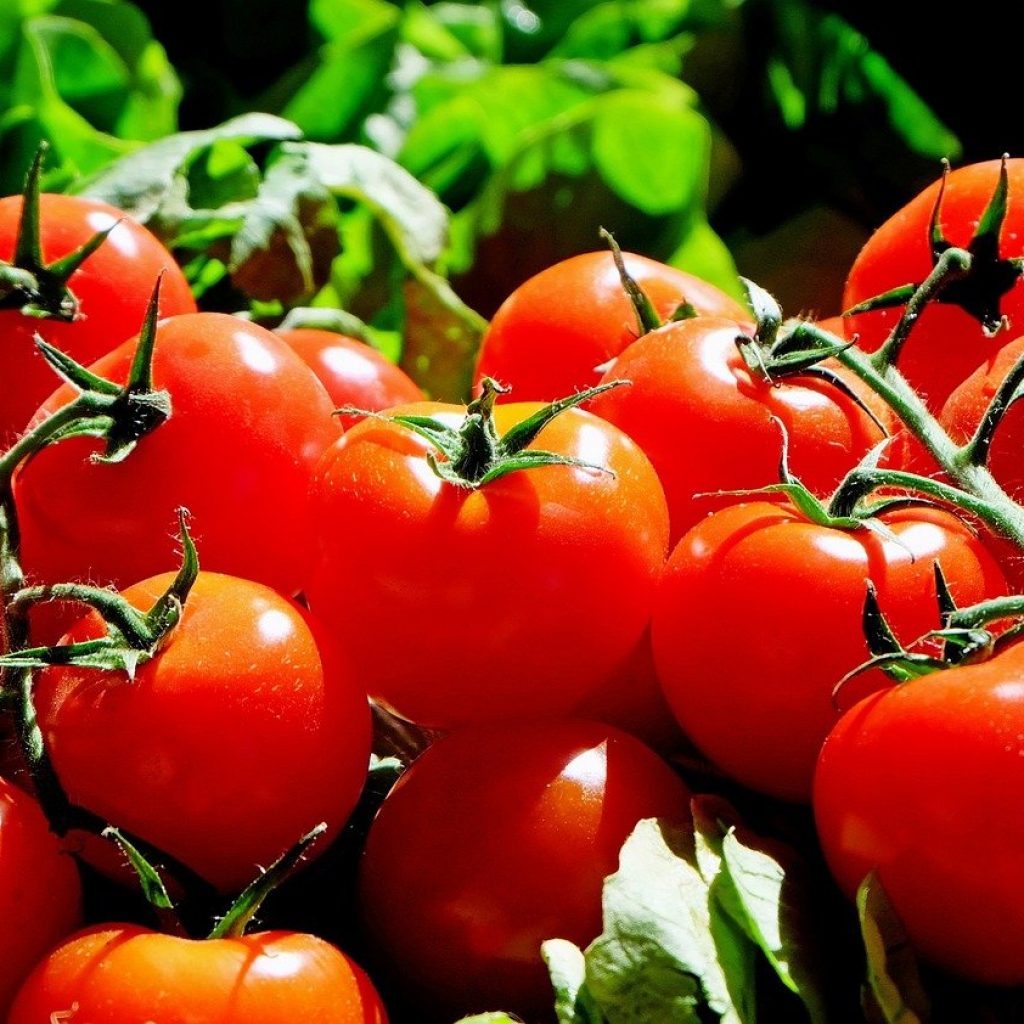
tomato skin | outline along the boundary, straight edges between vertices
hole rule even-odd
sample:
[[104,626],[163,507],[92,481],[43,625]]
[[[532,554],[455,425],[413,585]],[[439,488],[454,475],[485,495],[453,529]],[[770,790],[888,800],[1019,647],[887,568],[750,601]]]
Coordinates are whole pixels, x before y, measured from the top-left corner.
[[0,1018],[4,1019],[19,986],[38,960],[49,948],[79,925],[82,913],[82,893],[75,860],[62,851],[60,841],[51,833],[41,810],[30,795],[4,779],[0,779],[0,964]]
[[[186,603],[182,619],[156,658],[140,666],[133,682],[122,673],[58,666],[40,672],[35,686],[38,717],[55,769],[71,800],[181,860],[222,891],[238,891],[256,876],[257,866],[269,864],[323,819],[335,835],[356,803],[365,778],[370,748],[370,717],[365,691],[356,684],[346,663],[304,609],[261,584],[212,573],[201,573]],[[172,578],[167,574],[139,583],[123,593],[134,606],[148,609]],[[104,625],[92,612],[73,627],[66,640],[76,642],[102,635]]]
[[21,989],[8,1024],[50,1024],[55,1020],[80,1020],[95,1024],[192,1024],[199,1020],[230,1024],[279,1024],[283,1021],[301,1021],[305,1024],[388,1024],[384,1007],[365,972],[339,950],[313,935],[290,932],[259,932],[239,938],[195,940],[160,934],[132,924],[99,925],[79,933],[47,955]]
[[[1018,280],[1000,300],[999,309],[1010,320],[1010,329],[988,338],[977,320],[955,304],[931,302],[921,314],[896,365],[936,412],[954,388],[978,366],[1024,328],[1024,282]],[[919,194],[878,229],[862,249],[849,273],[844,295],[845,309],[902,285],[923,282],[933,268],[930,239],[930,222],[940,186],[938,181]],[[940,224],[945,237],[954,245],[966,248],[996,188],[1001,161],[995,160],[960,167],[949,174],[941,209]],[[1009,188],[1007,214],[1000,236],[999,254],[1002,259],[1024,256],[1024,158],[1007,161]],[[851,316],[846,321],[846,337],[857,338],[860,347],[869,352],[876,350],[899,319],[902,307]]]
[[[370,411],[380,411],[399,404],[424,400],[425,396],[416,383],[402,370],[366,343],[331,331],[311,328],[297,328],[276,332],[309,367],[325,387],[335,407],[349,406]],[[337,417],[346,430],[364,417],[356,415],[346,415]]]
[[[509,296],[495,314],[484,337],[478,359],[475,380],[490,376],[512,387],[515,401],[552,401],[596,384],[602,372],[599,368],[637,338],[637,319],[622,285],[611,252],[590,252],[559,262],[526,281]],[[624,253],[625,267],[647,294],[661,318],[669,318],[683,301],[689,302],[699,313],[730,318],[741,324],[749,324],[751,313],[716,287],[688,273],[636,254]]]
[[[312,491],[321,559],[305,591],[312,609],[336,635],[371,693],[401,715],[422,725],[446,727],[490,719],[568,713],[622,661],[642,636],[666,553],[668,521],[663,494],[649,462],[624,434],[590,414],[573,408],[546,426],[531,447],[567,454],[608,467],[612,473],[579,467],[547,466],[518,471],[471,491],[440,481],[427,464],[428,443],[396,423],[365,419],[328,450],[318,468]],[[495,409],[499,436],[540,407],[517,403]],[[395,409],[461,423],[465,411],[459,407],[425,403]],[[458,646],[464,668],[452,671],[452,645]]]
[[[87,365],[139,331],[158,275],[163,272],[159,309],[163,316],[196,312],[196,305],[185,277],[163,244],[140,224],[110,205],[83,197],[54,194],[40,195],[40,241],[44,263],[60,259],[87,242],[95,233],[121,221],[102,244],[71,277],[68,284],[79,304],[80,318],[70,323],[26,316],[15,310],[0,311],[0,381],[17,381],[18,387],[5,386],[0,394],[0,450],[8,447],[60,380],[36,349],[33,336],[38,332],[45,340]],[[9,260],[14,256],[22,196],[0,197],[0,259]]]
[[[757,790],[795,802],[810,800],[814,765],[822,743],[838,716],[830,695],[840,679],[870,657],[861,625],[867,578],[875,582],[881,608],[898,636],[908,642],[939,626],[933,567],[938,559],[958,603],[968,604],[1006,592],[1001,573],[979,540],[953,516],[936,509],[908,509],[883,516],[900,543],[884,540],[866,529],[849,532],[813,524],[789,505],[754,502],[716,511],[686,534],[670,557],[653,616],[652,631],[656,670],[683,731],[728,775]],[[886,678],[877,670],[852,680],[841,699],[886,685]]]
[[[671,517],[672,543],[709,512],[735,502],[735,496],[713,497],[710,492],[764,487],[778,482],[783,436],[776,418],[787,428],[791,470],[813,492],[826,497],[850,468],[884,437],[880,429],[863,410],[830,383],[805,375],[774,384],[756,379],[745,364],[735,342],[740,333],[735,322],[715,317],[701,317],[662,327],[631,344],[606,371],[601,381],[625,380],[631,383],[597,396],[589,406],[593,412],[624,430],[648,455],[664,487]],[[886,405],[839,365],[827,365],[854,389],[883,424],[894,420]]]
[[984,983],[1006,985],[1024,984],[1024,896],[1020,884],[1020,866],[1024,853],[1024,823],[1015,811],[1024,793],[1024,646],[1018,644],[989,661],[944,671],[870,696],[843,715],[823,746],[815,778],[814,805],[819,836],[828,862],[842,888],[852,896],[867,873],[876,871],[914,946],[927,958],[954,972]]
[[532,1020],[551,1014],[551,987],[539,955],[541,942],[562,936],[584,947],[600,932],[602,879],[617,868],[619,849],[640,818],[661,817],[680,822],[688,814],[689,792],[673,771],[641,742],[611,727],[591,721],[565,721],[478,727],[453,733],[435,742],[405,773],[381,808],[370,830],[359,877],[360,912],[373,944],[395,975],[395,981],[427,1019],[453,1019],[460,1014],[500,1007]]
[[[22,530],[22,555],[27,572],[38,582],[85,579],[122,587],[176,566],[175,510],[181,505],[191,510],[193,531],[203,568],[262,581],[287,594],[298,590],[314,551],[309,536],[308,486],[315,462],[340,432],[328,394],[301,360],[270,332],[225,314],[201,313],[167,319],[158,326],[153,368],[155,386],[171,392],[172,416],[142,440],[126,460],[113,466],[91,462],[88,455],[101,449],[94,439],[73,439],[48,448],[18,469],[14,491]],[[94,364],[92,370],[118,382],[125,381],[137,342],[134,338]],[[66,386],[53,394],[37,415],[43,417],[72,400],[72,390]]]

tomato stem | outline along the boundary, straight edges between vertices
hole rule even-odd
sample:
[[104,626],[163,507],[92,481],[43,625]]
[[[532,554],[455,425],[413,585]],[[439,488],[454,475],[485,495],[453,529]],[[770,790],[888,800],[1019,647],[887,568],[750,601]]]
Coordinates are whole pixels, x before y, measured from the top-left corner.
[[[642,336],[662,326],[663,322],[649,297],[636,280],[629,273],[626,267],[621,249],[611,232],[602,227],[598,233],[609,247],[624,290],[629,298],[636,319],[638,336]],[[684,301],[677,310],[674,318],[683,319],[691,315],[687,311],[693,308]]]

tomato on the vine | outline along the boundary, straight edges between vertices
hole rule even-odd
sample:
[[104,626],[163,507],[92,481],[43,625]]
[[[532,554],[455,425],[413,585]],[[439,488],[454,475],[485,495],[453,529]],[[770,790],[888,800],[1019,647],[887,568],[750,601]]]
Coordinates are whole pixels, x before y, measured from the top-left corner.
[[361,968],[334,946],[312,935],[284,931],[256,933],[234,938],[194,940],[156,933],[130,923],[95,926],[76,935],[49,953],[25,982],[14,1005],[8,1024],[50,1024],[54,1021],[82,1021],[91,1024],[138,1024],[142,1021],[177,1024],[207,1021],[223,1024],[280,1024],[286,1020],[309,1024],[387,1024],[386,1012],[373,984]]
[[[99,248],[72,274],[67,284],[78,303],[78,316],[72,322],[28,316],[15,309],[0,310],[0,379],[6,383],[0,392],[0,449],[6,448],[60,381],[37,349],[33,340],[36,333],[81,363],[89,364],[137,333],[158,276],[163,273],[159,313],[164,316],[196,312],[196,306],[187,281],[168,250],[148,230],[114,207],[83,197],[44,193],[40,198],[40,241],[43,260],[50,263],[72,253],[98,232],[114,227]],[[0,198],[0,260],[10,260],[14,254],[23,201],[21,195]]]
[[[305,589],[311,608],[338,637],[370,692],[402,716],[424,725],[448,727],[475,721],[568,712],[623,661],[642,636],[667,551],[668,520],[662,490],[647,458],[623,432],[587,412],[571,408],[548,423],[530,446],[581,460],[589,465],[544,465],[518,470],[478,486],[464,486],[441,479],[432,469],[433,445],[398,422],[367,418],[328,449],[317,470],[312,493],[320,559]],[[457,428],[468,416],[462,407],[423,403],[399,407],[391,413],[429,417]],[[541,408],[530,403],[513,403],[494,409],[499,437]]]
[[[298,591],[313,556],[307,493],[314,464],[340,432],[329,396],[307,366],[275,334],[224,313],[201,313],[171,318],[158,324],[153,361],[154,387],[170,392],[171,417],[142,439],[126,460],[113,464],[91,460],[102,444],[90,438],[74,438],[47,448],[21,466],[14,481],[25,569],[38,583],[81,579],[124,586],[177,565],[173,527],[177,507],[189,508],[203,568],[261,581],[287,594]],[[124,383],[138,342],[130,340],[90,367],[96,374]],[[75,391],[67,385],[52,395],[37,415],[41,419],[72,400]]]
[[[882,611],[899,636],[912,640],[939,626],[934,565],[939,562],[955,600],[967,604],[1005,593],[1005,583],[995,563],[974,534],[950,513],[927,507],[896,510],[881,517],[892,537],[883,537],[865,527],[849,530],[816,524],[787,503],[750,502],[715,512],[687,533],[671,555],[655,607],[652,630],[656,668],[667,697],[685,733],[728,775],[755,789],[789,800],[809,801],[815,762],[822,743],[838,716],[831,694],[838,681],[870,658],[862,626],[867,580],[874,582]],[[846,695],[887,684],[877,668],[852,681]]]
[[[582,254],[555,264],[525,282],[509,296],[495,314],[482,341],[476,369],[476,381],[487,375],[513,387],[516,401],[550,401],[597,383],[605,363],[638,337],[637,319],[610,251]],[[667,320],[686,302],[699,313],[727,317],[742,325],[750,323],[750,312],[714,286],[686,272],[639,255],[625,253],[625,267],[647,295],[658,315]]]
[[[1024,286],[1020,272],[1009,261],[1024,257],[1024,159],[1007,160],[1008,193],[1005,217],[991,246],[999,254],[988,256],[982,244],[974,254],[974,269],[966,279],[952,283],[920,313],[896,365],[936,412],[955,387],[1004,344],[1024,329]],[[920,193],[876,231],[862,249],[849,273],[843,301],[846,309],[902,286],[922,283],[934,267],[932,219],[943,183],[939,181]],[[949,173],[942,196],[937,223],[944,241],[934,248],[941,249],[947,244],[968,248],[999,185],[1001,161],[993,160],[959,168]],[[875,351],[900,318],[904,305],[849,316],[845,332],[867,351]],[[1000,317],[1008,319],[1009,331],[999,328]]]
[[[57,665],[40,671],[36,684],[36,712],[54,768],[70,800],[176,858],[222,891],[236,891],[322,820],[335,835],[355,805],[365,780],[369,757],[370,719],[365,690],[358,686],[345,659],[306,611],[269,588],[249,581],[203,571],[190,591],[181,620],[153,659],[139,666],[133,680],[120,672]],[[133,606],[148,609],[166,589],[172,577],[159,576],[130,587],[123,595]],[[105,635],[105,624],[91,611],[64,639],[79,642]]]
[[1004,985],[1024,984],[1024,891],[1020,885],[1020,865],[1024,857],[1024,819],[1016,812],[1024,797],[1024,645],[1017,644],[990,660],[929,675],[870,696],[844,713],[824,744],[815,776],[814,803],[817,827],[826,858],[840,885],[852,896],[868,873],[874,870],[914,946],[929,959],[954,972],[984,983]]
[[601,381],[624,380],[630,383],[595,397],[589,409],[625,431],[644,451],[658,472],[669,506],[673,542],[712,510],[734,502],[736,497],[715,497],[713,492],[755,488],[778,483],[783,437],[778,421],[785,427],[792,471],[814,493],[825,497],[853,465],[885,436],[878,423],[891,427],[894,418],[885,404],[842,367],[828,362],[824,366],[844,383],[871,413],[829,381],[809,374],[774,380],[761,379],[747,366],[736,343],[741,332],[735,321],[714,317],[699,317],[660,327],[627,347],[607,369]]
[[439,739],[407,769],[372,823],[360,870],[359,895],[362,918],[386,973],[417,1011],[417,1019],[453,1019],[457,1014],[498,1008],[516,1012],[531,1020],[551,1011],[551,987],[539,952],[543,940],[559,936],[584,946],[600,933],[602,881],[616,869],[620,848],[639,819],[659,816],[679,823],[688,818],[689,792],[672,770],[637,739],[599,722],[568,720],[468,728]]

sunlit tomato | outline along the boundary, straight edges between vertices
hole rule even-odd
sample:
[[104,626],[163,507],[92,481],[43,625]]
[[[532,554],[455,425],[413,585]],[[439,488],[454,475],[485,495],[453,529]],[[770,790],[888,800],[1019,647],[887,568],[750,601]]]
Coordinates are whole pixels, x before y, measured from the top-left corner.
[[[427,462],[433,446],[398,423],[365,419],[328,450],[318,468],[312,494],[321,559],[305,591],[312,607],[352,656],[359,677],[371,693],[402,716],[424,725],[447,727],[483,720],[568,712],[617,668],[643,634],[666,551],[668,523],[663,493],[648,460],[621,431],[590,414],[573,408],[547,425],[530,447],[568,455],[600,467],[542,466],[516,471],[472,490],[440,480]],[[463,423],[465,409],[423,402],[394,411],[438,417],[449,424]],[[540,407],[518,402],[495,409],[499,436]]]
[[[1011,266],[977,258],[979,270],[970,280],[952,285],[920,314],[897,365],[914,387],[925,396],[930,407],[937,411],[953,389],[987,358],[1024,329],[1024,285]],[[940,186],[937,182],[926,189],[880,227],[864,246],[849,273],[843,302],[846,309],[902,285],[922,283],[932,270],[931,221]],[[996,160],[961,167],[949,174],[938,222],[944,237],[953,245],[967,248],[996,189],[1001,162]],[[1024,158],[1007,161],[1009,188],[1007,212],[999,238],[999,256],[1003,261],[1024,256]],[[849,317],[845,329],[867,352],[876,350],[901,316],[903,306]],[[997,320],[1000,314],[1009,319],[1010,330],[987,335],[978,317],[986,308]]]
[[[421,400],[425,397],[419,387],[397,366],[364,342],[326,330],[304,328],[276,332],[306,363],[325,387],[336,408],[347,406],[370,411],[379,411],[399,404]],[[356,415],[338,417],[346,430],[362,418]]]
[[824,853],[841,886],[852,896],[867,873],[875,871],[915,947],[925,956],[952,971],[986,983],[1015,986],[1024,983],[1024,895],[1018,874],[1024,855],[1024,820],[1015,812],[1024,798],[1024,646],[1018,644],[987,662],[948,670],[900,685],[859,702],[841,718],[822,748],[814,785],[815,814]]
[[[23,537],[23,561],[29,573],[40,582],[83,579],[123,586],[176,566],[175,510],[182,505],[193,513],[192,525],[203,568],[258,580],[289,594],[298,590],[313,554],[307,494],[314,464],[340,431],[329,396],[305,364],[273,333],[225,314],[203,313],[169,319],[158,326],[153,368],[155,386],[171,393],[171,418],[142,439],[127,459],[113,466],[89,460],[100,444],[92,439],[75,439],[50,447],[21,467],[14,484]],[[92,366],[95,373],[124,382],[137,344],[133,339]],[[73,399],[72,389],[66,386],[51,397],[38,415],[43,417]]]
[[82,1021],[91,1024],[195,1024],[200,1021],[221,1024],[280,1024],[286,1020],[308,1024],[387,1024],[383,1005],[367,975],[339,950],[315,936],[292,932],[267,932],[217,940],[194,940],[155,933],[133,924],[99,925],[72,937],[44,958],[20,991],[8,1024],[47,1024]]
[[[39,673],[35,694],[39,720],[55,769],[71,800],[177,858],[223,891],[239,890],[321,820],[336,834],[355,804],[366,776],[370,738],[369,710],[364,690],[358,688],[346,663],[304,609],[262,585],[212,573],[201,573],[186,603],[182,619],[155,658],[139,667],[134,681],[122,673],[73,667],[52,667]],[[147,609],[166,588],[171,577],[161,575],[123,592],[132,605]],[[102,635],[105,627],[94,612],[76,624],[66,639],[75,643]]]
[[[673,542],[712,510],[737,501],[736,497],[709,497],[712,491],[756,488],[777,483],[784,436],[776,420],[782,421],[788,435],[791,471],[813,492],[826,497],[848,470],[885,436],[879,427],[855,401],[827,381],[806,374],[772,383],[758,378],[747,367],[736,344],[740,332],[735,322],[715,317],[700,317],[659,328],[628,346],[606,371],[602,381],[623,379],[631,383],[595,397],[589,408],[630,435],[650,458],[662,482],[669,505]],[[828,367],[858,394],[880,423],[892,425],[894,418],[884,403],[842,367],[828,363]]]
[[[60,381],[39,353],[33,341],[36,333],[83,364],[89,364],[138,332],[159,273],[164,272],[159,308],[162,316],[195,312],[195,303],[188,285],[173,257],[155,236],[113,206],[83,197],[44,193],[40,198],[40,240],[43,260],[48,264],[73,252],[97,233],[120,221],[97,251],[71,276],[68,285],[79,304],[79,318],[69,323],[51,319],[41,320],[14,310],[0,311],[0,380],[5,382],[0,392],[0,449],[5,449]],[[0,198],[0,259],[10,260],[14,254],[22,196]]]
[[[831,695],[840,678],[870,658],[861,624],[867,580],[874,581],[882,610],[898,636],[908,643],[939,626],[933,563],[939,561],[956,601],[967,604],[1006,592],[1001,573],[979,540],[951,514],[930,508],[906,509],[883,516],[895,539],[885,539],[864,528],[851,531],[816,525],[788,505],[753,501],[713,513],[684,536],[670,558],[654,612],[652,630],[656,670],[683,731],[728,775],[755,789],[790,800],[809,800],[815,762],[823,740],[839,716]],[[852,681],[844,699],[887,684],[877,669]]]
[[639,819],[656,816],[680,822],[688,815],[689,793],[669,767],[639,741],[608,726],[583,720],[481,727],[453,733],[435,742],[406,772],[385,801],[371,828],[362,863],[359,890],[362,918],[383,966],[417,1011],[416,1020],[453,1020],[458,1014],[501,1007],[533,1021],[551,1010],[551,988],[539,954],[542,941],[559,936],[585,947],[601,931],[601,881],[617,867],[619,849]]
[[61,851],[60,842],[50,831],[41,811],[32,796],[0,778],[0,965],[0,1015],[4,1020],[18,986],[43,954],[79,924],[82,910],[81,892],[77,868],[72,858]]
[[[610,252],[592,252],[561,261],[526,281],[499,308],[486,332],[478,358],[476,381],[487,375],[513,387],[516,401],[552,401],[597,383],[603,365],[638,337],[637,321]],[[715,287],[688,273],[638,255],[624,254],[626,268],[646,293],[661,317],[668,319],[683,302],[691,304],[699,313],[723,316],[743,324],[750,323],[750,312]]]

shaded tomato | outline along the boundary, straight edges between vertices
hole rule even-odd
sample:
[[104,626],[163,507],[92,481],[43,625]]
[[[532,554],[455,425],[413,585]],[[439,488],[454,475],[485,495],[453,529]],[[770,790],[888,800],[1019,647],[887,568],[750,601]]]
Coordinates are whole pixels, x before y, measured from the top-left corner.
[[[699,317],[663,327],[644,336],[625,349],[605,372],[602,382],[621,379],[631,383],[596,396],[588,408],[629,434],[650,458],[664,487],[669,507],[673,542],[712,510],[736,502],[735,496],[715,497],[710,492],[754,488],[778,483],[783,437],[777,419],[787,428],[791,471],[813,492],[825,497],[857,462],[886,435],[857,403],[829,382],[807,374],[772,383],[758,378],[747,367],[736,344],[740,331],[735,322],[717,317]],[[828,362],[826,366],[853,390],[881,423],[891,426],[895,419],[884,403],[842,367]]]
[[[948,396],[974,369],[1024,328],[1024,287],[1019,274],[1007,264],[976,258],[977,272],[967,281],[950,286],[921,313],[898,360],[898,367],[936,412]],[[899,286],[922,283],[932,270],[931,221],[941,185],[937,182],[920,193],[877,230],[863,248],[849,272],[843,303],[847,309]],[[938,223],[945,240],[958,247],[968,247],[998,184],[1001,161],[995,160],[960,167],[948,175]],[[1006,217],[998,239],[998,258],[1003,261],[1024,257],[1024,158],[1007,161],[1009,189]],[[845,331],[866,351],[875,351],[898,321],[903,306],[848,317]],[[981,319],[1007,317],[1010,330],[986,331]]]
[[78,934],[48,953],[21,989],[8,1024],[52,1024],[55,1020],[95,1024],[195,1024],[198,1020],[228,1024],[279,1024],[284,1021],[300,1021],[304,1024],[386,1024],[387,1017],[382,1003],[366,973],[338,949],[313,935],[290,932],[263,932],[236,938],[194,940],[159,934],[131,924],[99,925]]
[[[474,489],[442,481],[428,465],[429,443],[397,423],[366,419],[328,450],[317,469],[313,495],[320,560],[305,590],[310,606],[338,638],[372,695],[403,716],[424,725],[447,727],[482,720],[567,712],[612,674],[643,634],[666,552],[668,523],[662,490],[648,460],[622,432],[591,414],[573,408],[547,424],[531,446],[577,458],[599,467],[541,466],[514,472]],[[456,426],[464,421],[464,408],[425,403],[399,407],[395,412],[433,416]],[[498,435],[538,410],[537,404],[517,403],[495,409]]]
[[[842,677],[870,658],[861,623],[868,579],[875,584],[881,609],[898,635],[908,643],[939,626],[933,563],[939,561],[956,601],[967,604],[1006,592],[1002,575],[978,538],[951,514],[931,508],[905,509],[882,517],[895,539],[884,539],[864,528],[848,531],[814,524],[786,503],[751,502],[714,512],[685,535],[670,557],[653,615],[652,632],[656,670],[683,731],[728,775],[753,788],[788,800],[809,801],[815,762],[822,743],[838,716],[831,692]],[[877,669],[852,681],[843,698],[888,684],[885,676]]]
[[[33,341],[36,334],[82,363],[89,364],[138,332],[158,276],[163,271],[159,310],[162,316],[196,312],[196,305],[184,275],[162,243],[143,226],[108,204],[78,196],[47,194],[40,196],[40,241],[43,261],[49,263],[71,254],[98,232],[122,221],[69,279],[68,286],[78,302],[80,316],[72,322],[26,316],[17,310],[0,310],[0,380],[17,383],[17,387],[6,384],[0,392],[0,449],[6,448],[27,423],[37,408],[59,384],[59,378],[40,355]],[[10,260],[14,254],[23,197],[10,196],[0,199],[0,259]]]
[[[180,620],[163,648],[130,679],[124,673],[66,666],[41,670],[35,687],[38,717],[54,767],[71,800],[178,859],[223,891],[238,891],[321,820],[336,834],[355,805],[365,779],[369,756],[370,722],[366,692],[357,685],[346,662],[304,609],[261,584],[203,571],[197,579]],[[170,576],[158,576],[125,590],[124,597],[137,608],[149,608],[170,583]],[[65,638],[70,643],[104,635],[102,619],[90,612]]]
[[[125,461],[107,465],[89,459],[101,446],[92,439],[73,439],[48,448],[19,468],[14,484],[26,571],[38,582],[84,579],[123,586],[176,566],[175,510],[182,505],[191,511],[195,538],[203,568],[258,580],[286,593],[298,591],[313,555],[308,504],[309,483],[316,460],[340,432],[329,396],[305,364],[272,332],[225,314],[203,313],[167,319],[158,326],[153,366],[154,385],[171,393],[172,416],[143,439]],[[93,365],[94,372],[121,383],[126,379],[137,341],[132,339]],[[66,386],[51,396],[37,415],[42,418],[72,400],[73,390]]]
[[[603,365],[638,337],[637,321],[610,252],[592,252],[569,258],[544,270],[517,288],[498,309],[483,339],[476,370],[476,381],[487,375],[513,387],[516,401],[551,401],[598,383]],[[627,270],[646,293],[660,316],[667,319],[686,301],[700,313],[723,316],[748,325],[751,313],[714,286],[688,273],[647,258],[629,253],[623,255]]]
[[[336,407],[349,406],[370,411],[379,411],[399,404],[421,400],[426,398],[418,385],[402,370],[366,343],[331,331],[309,328],[297,328],[276,332],[302,359],[322,383]],[[338,417],[344,428],[348,429],[363,417],[355,415]]]
[[639,741],[607,725],[582,720],[478,727],[453,733],[437,741],[408,768],[380,809],[370,831],[360,870],[359,893],[362,920],[385,971],[417,1011],[416,1019],[451,1020],[460,1013],[502,1008],[532,1021],[549,1014],[553,995],[539,951],[544,940],[559,936],[585,947],[600,932],[602,880],[617,868],[619,849],[639,819],[657,816],[680,822],[688,815],[689,792],[671,769]]
[[1024,822],[1015,811],[1024,797],[1024,646],[1018,644],[985,663],[949,669],[872,695],[844,713],[823,746],[814,782],[814,808],[822,848],[838,882],[852,896],[868,873],[875,871],[914,945],[925,957],[956,973],[989,984],[1014,985],[1024,984],[1024,894],[1018,881],[1024,852]]
[[72,858],[62,851],[60,841],[51,833],[41,810],[32,796],[0,778],[0,964],[0,1015],[4,1020],[19,985],[35,964],[50,947],[79,925],[82,911],[82,896],[77,868]]

